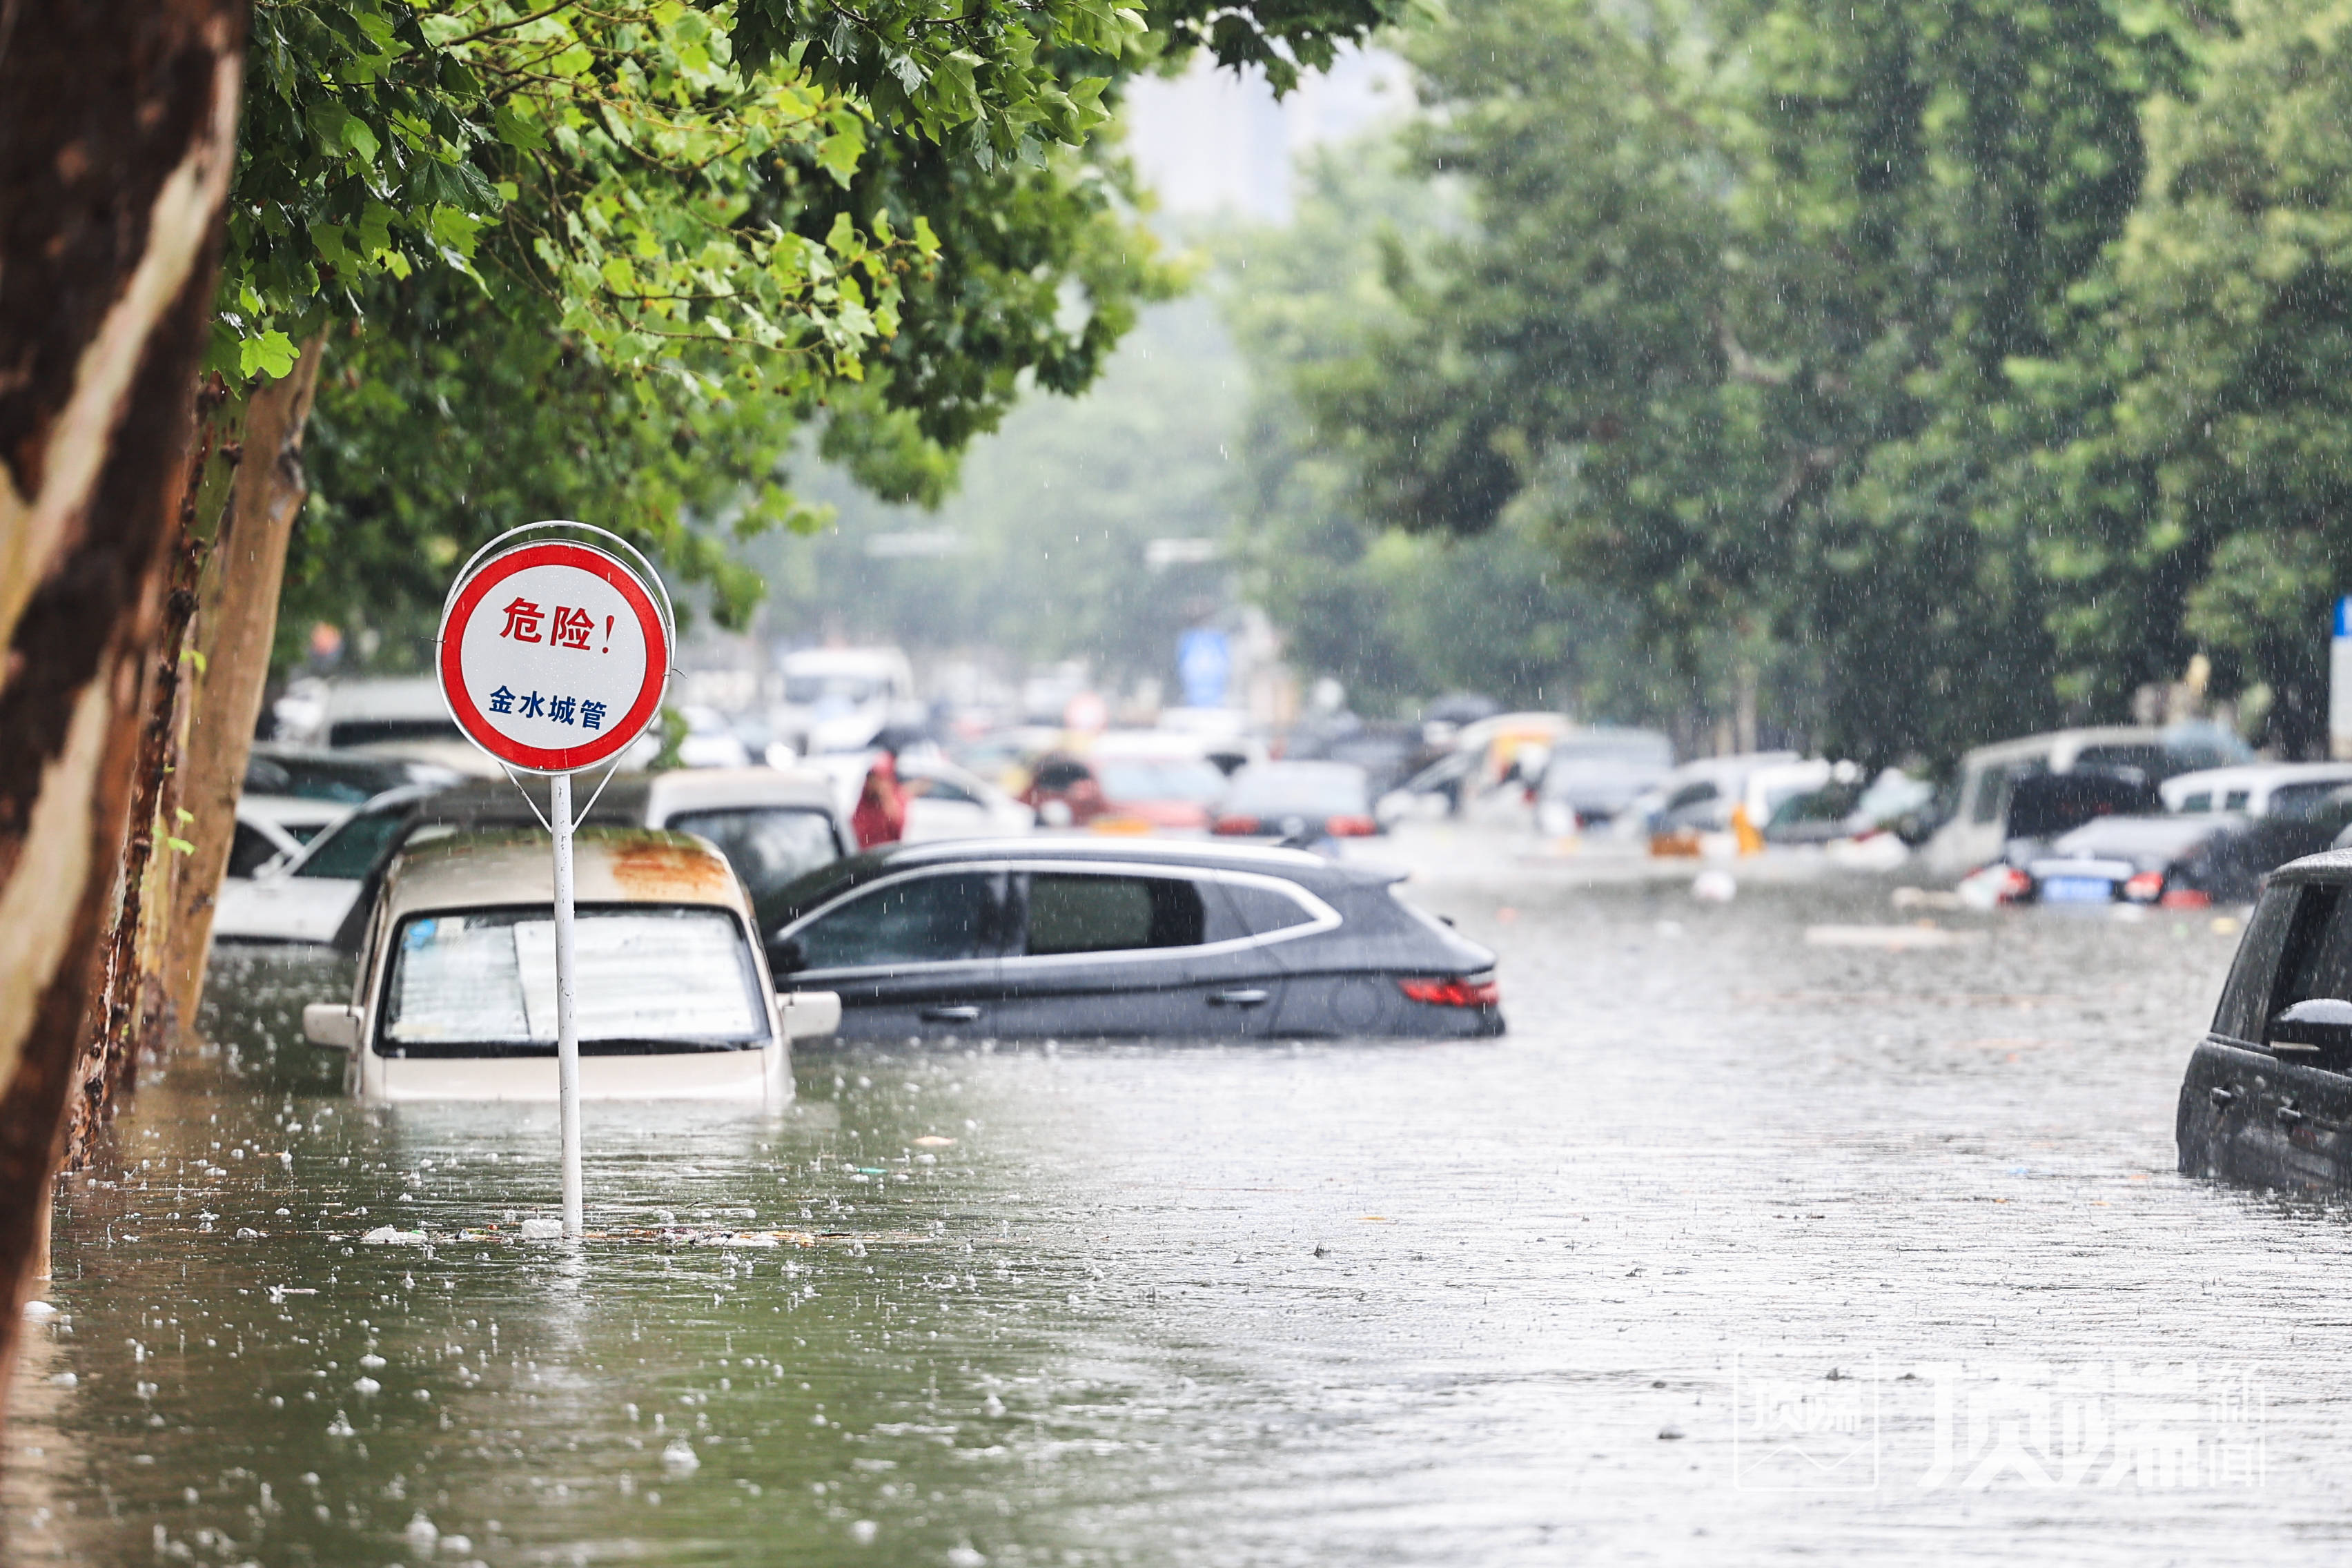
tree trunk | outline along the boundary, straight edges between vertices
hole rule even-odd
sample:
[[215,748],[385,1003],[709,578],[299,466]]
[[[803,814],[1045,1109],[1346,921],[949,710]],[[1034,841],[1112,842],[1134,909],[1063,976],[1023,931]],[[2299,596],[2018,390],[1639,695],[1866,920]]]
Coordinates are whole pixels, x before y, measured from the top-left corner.
[[115,885],[190,434],[190,394],[208,329],[234,143],[246,9],[237,0],[8,0],[0,41],[0,1395],[4,1395],[79,1031],[99,973],[95,952]]
[[198,584],[194,635],[194,694],[180,776],[180,801],[190,853],[175,857],[168,929],[158,960],[164,1030],[193,1026],[210,943],[214,907],[232,845],[236,806],[258,721],[275,633],[283,571],[292,528],[308,493],[299,453],[323,353],[323,336],[306,342],[289,375],[255,389],[247,405],[231,503],[206,551]]
[[214,418],[227,397],[217,375],[205,378],[196,401],[198,433],[184,481],[177,537],[171,550],[170,582],[150,664],[144,723],[132,772],[132,794],[109,925],[103,940],[101,982],[88,1010],[68,1093],[61,1163],[67,1171],[84,1167],[97,1131],[111,1116],[119,1090],[128,1089],[143,1033],[142,1019],[157,1010],[148,949],[168,910],[172,871],[177,823],[178,768],[186,705],[187,636],[196,602],[201,496],[221,450]]

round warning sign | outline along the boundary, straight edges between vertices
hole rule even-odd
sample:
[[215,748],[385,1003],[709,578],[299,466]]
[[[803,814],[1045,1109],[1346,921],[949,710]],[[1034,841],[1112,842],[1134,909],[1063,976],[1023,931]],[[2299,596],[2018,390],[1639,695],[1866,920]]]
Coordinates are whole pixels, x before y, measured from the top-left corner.
[[561,541],[527,543],[491,557],[461,579],[451,594],[440,633],[437,664],[441,689],[454,720],[475,743],[512,767],[544,773],[572,772],[607,762],[643,733],[658,712],[672,654],[665,620],[645,582],[618,558],[584,544]]

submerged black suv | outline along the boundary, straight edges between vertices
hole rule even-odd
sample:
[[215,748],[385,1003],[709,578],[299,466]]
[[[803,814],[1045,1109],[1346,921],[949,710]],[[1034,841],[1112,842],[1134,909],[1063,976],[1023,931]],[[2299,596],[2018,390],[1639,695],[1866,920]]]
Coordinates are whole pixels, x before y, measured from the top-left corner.
[[2251,917],[2209,1033],[2191,1056],[2176,1113],[2180,1172],[2289,1190],[2315,1191],[2352,1188],[2352,851],[2337,851],[2300,859],[2273,873]]
[[1395,896],[1400,876],[1281,849],[1039,837],[885,847],[812,871],[757,904],[778,984],[838,993],[841,1038],[1167,1037],[1244,1038],[1321,1036],[1466,1037],[1503,1032],[1492,954]]

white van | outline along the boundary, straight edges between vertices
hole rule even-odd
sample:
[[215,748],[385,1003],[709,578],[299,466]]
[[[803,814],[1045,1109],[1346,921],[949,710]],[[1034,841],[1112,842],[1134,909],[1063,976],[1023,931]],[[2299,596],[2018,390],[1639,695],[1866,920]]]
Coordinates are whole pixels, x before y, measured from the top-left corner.
[[[574,840],[576,996],[583,1098],[607,1100],[731,1099],[780,1109],[793,1098],[790,1039],[832,1033],[839,1019],[838,997],[829,993],[774,994],[750,899],[723,858],[701,839],[650,830],[587,828]],[[558,1091],[550,843],[541,833],[457,834],[404,852],[394,862],[371,920],[351,1001],[306,1005],[302,1022],[311,1043],[347,1053],[346,1089],[362,1101],[556,1100]]]
[[865,751],[893,717],[914,703],[916,683],[907,656],[895,647],[808,648],[782,654],[777,663],[783,682],[782,706],[772,717],[775,730],[793,739],[803,755]]

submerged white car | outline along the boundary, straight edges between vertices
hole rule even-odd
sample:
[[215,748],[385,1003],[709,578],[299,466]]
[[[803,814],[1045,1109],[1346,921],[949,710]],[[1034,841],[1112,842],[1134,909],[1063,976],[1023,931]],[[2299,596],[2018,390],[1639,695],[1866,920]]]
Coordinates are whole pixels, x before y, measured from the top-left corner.
[[[441,791],[421,786],[386,792],[311,842],[298,855],[223,886],[214,928],[217,940],[244,943],[356,943],[353,908],[371,891],[370,879],[393,852],[457,830],[527,826],[543,819],[548,792],[544,780],[528,781],[528,795],[507,779]],[[811,770],[682,769],[656,774],[620,774],[603,786],[591,780],[582,787],[590,823],[667,828],[698,834],[717,845],[757,898],[854,850],[846,816],[835,808],[830,782]]]
[[[749,897],[726,860],[707,843],[686,835],[637,829],[584,828],[574,840],[576,997],[583,1098],[610,1100],[727,1099],[780,1109],[793,1098],[790,1040],[832,1033],[840,1015],[832,993],[774,994]],[[347,1052],[346,1089],[361,1100],[554,1100],[558,1093],[551,843],[544,833],[499,832],[453,835],[402,852],[391,865],[371,916],[351,1001],[306,1005],[304,1030],[313,1044]]]

